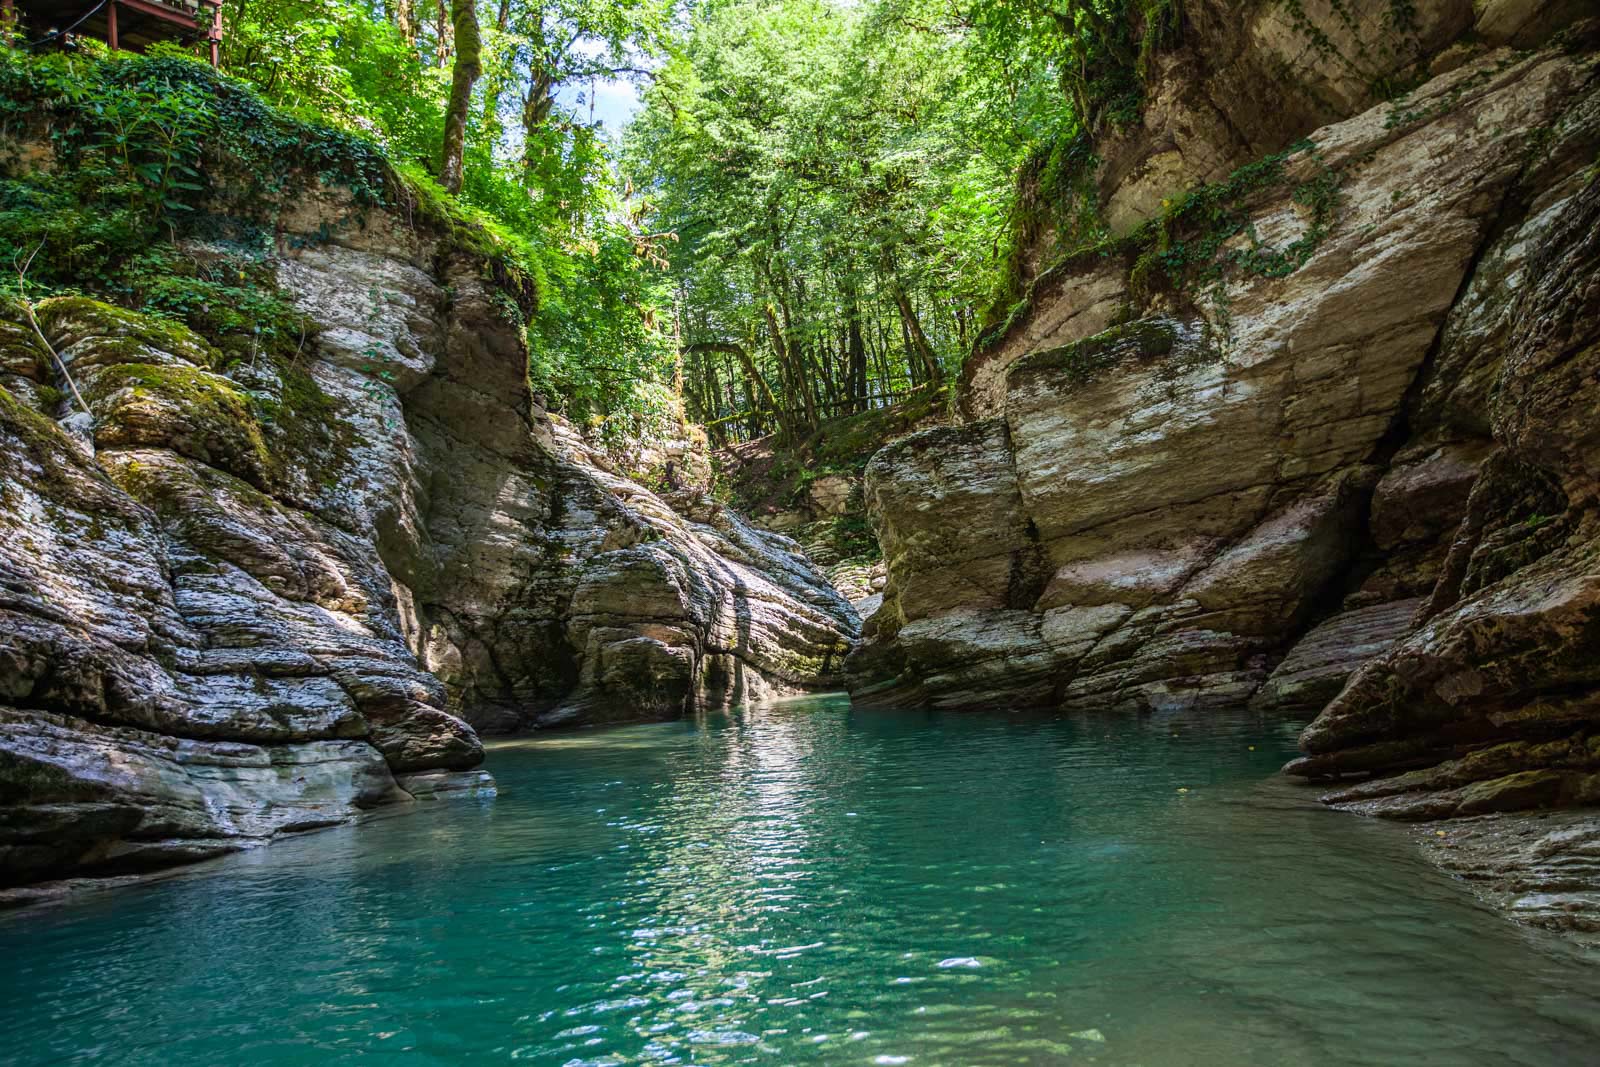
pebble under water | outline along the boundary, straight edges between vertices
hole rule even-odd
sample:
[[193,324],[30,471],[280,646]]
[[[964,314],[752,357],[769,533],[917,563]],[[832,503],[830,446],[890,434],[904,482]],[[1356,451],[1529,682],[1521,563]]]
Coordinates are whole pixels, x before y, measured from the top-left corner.
[[1324,811],[1272,772],[1292,752],[1293,727],[1256,716],[1155,718],[856,711],[842,698],[816,698],[686,722],[576,732],[493,746],[487,765],[501,783],[498,798],[437,803],[205,865],[178,876],[0,918],[0,1061],[10,1064],[243,1064],[696,1063],[1270,1065],[1593,1064],[1600,1039],[1600,964],[1552,935],[1509,924],[1419,857],[1406,829]]

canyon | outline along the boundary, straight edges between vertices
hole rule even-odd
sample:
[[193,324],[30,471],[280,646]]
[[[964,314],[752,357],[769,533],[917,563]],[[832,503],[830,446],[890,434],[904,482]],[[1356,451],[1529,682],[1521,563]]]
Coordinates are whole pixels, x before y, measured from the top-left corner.
[[[1287,770],[1336,807],[1433,826],[1468,826],[1461,851],[1440,853],[1530,922],[1593,927],[1599,864],[1600,673],[1600,26],[1575,4],[1419,0],[1401,22],[1388,3],[1245,4],[1190,0],[1181,42],[1157,54],[1142,118],[1103,135],[1079,184],[1109,232],[1085,243],[1044,210],[1025,241],[1014,300],[968,355],[948,412],[877,450],[857,484],[826,480],[826,513],[864,509],[883,551],[884,579],[854,588],[865,621],[789,536],[762,528],[696,483],[647,488],[533,394],[522,327],[538,296],[450,229],[315,180],[272,204],[271,278],[316,329],[289,358],[229,358],[189,329],[80,296],[0,307],[0,869],[8,882],[137,871],[235,850],[397,802],[490,792],[480,735],[685,714],[804,691],[847,688],[857,706],[1086,711],[1157,716],[1239,708],[1311,721]],[[704,464],[703,438],[673,444],[680,465]],[[10,153],[49,167],[49,142],[34,138]],[[259,209],[221,197],[207,209],[225,219]]]

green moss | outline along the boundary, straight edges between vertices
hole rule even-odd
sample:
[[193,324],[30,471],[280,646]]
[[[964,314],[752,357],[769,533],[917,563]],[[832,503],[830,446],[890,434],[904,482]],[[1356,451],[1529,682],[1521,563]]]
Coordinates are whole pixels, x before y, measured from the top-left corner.
[[11,804],[23,804],[62,799],[70,796],[74,782],[70,774],[50,764],[23,758],[7,753],[0,753],[0,802]]
[[82,457],[75,444],[56,422],[34,410],[0,385],[0,456],[26,455],[38,473],[26,476],[37,481],[44,490],[43,497],[47,508],[56,506],[95,516],[95,523],[112,517],[125,525],[142,521],[137,507],[111,486],[97,466]]
[[[184,430],[180,438],[167,439],[163,426],[160,439],[149,439],[142,425],[132,428],[133,439],[145,443],[166,445],[201,461],[219,466],[258,485],[264,485],[274,461],[257,418],[253,398],[222,376],[187,366],[123,363],[107,369],[95,382],[94,399],[101,399],[120,389],[129,389],[136,401],[154,395],[174,408]],[[112,409],[105,422],[115,432],[119,413]]]
[[[1311,141],[1302,141],[1285,150],[1239,168],[1222,182],[1199,186],[1167,204],[1160,216],[1147,222],[1132,238],[1139,251],[1130,274],[1130,287],[1136,295],[1148,296],[1159,284],[1191,295],[1232,274],[1282,278],[1303,266],[1327,236],[1337,214],[1341,174],[1320,164],[1314,175],[1290,188],[1291,200],[1308,212],[1308,227],[1298,238],[1281,248],[1268,247],[1256,236],[1249,208],[1265,194],[1288,186],[1288,160],[1306,152],[1313,161],[1320,160]],[[1241,247],[1225,248],[1236,236],[1246,238]]]
[[1029,376],[1048,372],[1054,380],[1073,386],[1092,383],[1105,371],[1128,362],[1167,358],[1179,348],[1180,339],[1174,324],[1167,320],[1144,319],[1111,328],[1097,335],[1066,345],[1033,353],[1018,361],[1009,371],[1008,380],[1017,380]]
[[975,336],[972,352],[976,356],[997,346],[1019,324],[1030,315],[1039,294],[1065,277],[1109,263],[1120,263],[1125,268],[1132,263],[1141,245],[1137,236],[1118,238],[1102,233],[1091,241],[1054,258],[1012,302],[1002,309],[991,308],[984,318],[990,323]]
[[944,402],[946,391],[925,389],[893,405],[835,419],[824,423],[803,448],[808,468],[830,468],[837,471],[860,471],[874,452],[887,441],[908,432],[913,426],[937,413]]
[[10,391],[0,385],[0,427],[20,441],[36,461],[44,465],[51,463],[62,449],[71,449],[71,442],[55,422],[22,402]]
[[312,482],[329,486],[344,463],[354,439],[354,433],[342,416],[337,400],[325,392],[309,373],[291,360],[277,365],[278,389],[275,397],[267,393],[251,394],[254,410],[273,441],[270,468],[274,482],[281,485],[289,482],[291,466],[302,470]]
[[101,352],[118,357],[137,357],[146,349],[153,349],[179,357],[199,366],[209,367],[219,364],[219,352],[187,326],[160,317],[123,308],[86,296],[59,296],[40,301],[35,310],[42,327],[52,333],[59,331],[108,338],[98,347]]
[[513,233],[487,214],[447,194],[432,176],[414,164],[400,164],[394,168],[398,192],[395,204],[414,224],[419,221],[436,230],[457,248],[482,259],[492,279],[511,297],[523,323],[537,310],[538,294],[546,288],[537,250],[525,239]]
[[[1223,283],[1232,276],[1283,277],[1302,267],[1327,238],[1337,217],[1342,173],[1321,164],[1313,143],[1306,140],[1238,169],[1221,182],[1198,186],[1164,204],[1163,213],[1124,238],[1094,231],[1086,242],[1055,257],[1022,294],[999,311],[990,309],[991,324],[974,339],[973,357],[992,350],[1032,314],[1038,295],[1071,274],[1112,263],[1127,271],[1129,293],[1146,306],[1158,292],[1171,292],[1197,304],[1204,299],[1225,336],[1229,330]],[[1250,208],[1266,195],[1284,190],[1305,212],[1309,224],[1298,237],[1281,248],[1265,245],[1253,228]],[[1309,177],[1290,186],[1289,163],[1302,152],[1318,163]]]
[[828,420],[812,435],[793,445],[775,447],[770,459],[760,458],[729,467],[719,466],[713,473],[719,496],[747,513],[758,516],[773,508],[785,509],[806,505],[810,484],[819,478],[833,476],[857,477],[881,448],[943,411],[949,400],[949,389],[922,389],[891,405]]
[[241,423],[253,419],[247,397],[227,379],[207,371],[189,366],[140,363],[122,363],[108,368],[99,378],[93,392],[96,397],[102,397],[119,388],[131,386],[136,394],[145,389],[177,402],[186,409],[207,408],[224,414],[230,423]]
[[881,559],[882,555],[877,537],[865,515],[858,512],[824,519],[806,525],[795,532],[796,539],[806,547],[808,554],[815,562],[871,565]]
[[[51,169],[0,177],[0,246],[36,249],[28,284],[46,292],[87,292],[186,323],[234,360],[293,355],[305,341],[307,323],[277,289],[270,265],[280,214],[310,194],[337,189],[326,224],[304,242],[328,241],[342,227],[364,225],[368,208],[383,208],[481,262],[486,277],[507,295],[520,324],[533,313],[541,283],[541,251],[476,210],[444,194],[431,177],[412,165],[395,166],[366,138],[295,117],[267,104],[248,87],[205,66],[169,54],[93,56],[36,55],[0,47],[0,124],[35,140],[51,139]],[[192,362],[217,368],[221,362],[183,353]]]

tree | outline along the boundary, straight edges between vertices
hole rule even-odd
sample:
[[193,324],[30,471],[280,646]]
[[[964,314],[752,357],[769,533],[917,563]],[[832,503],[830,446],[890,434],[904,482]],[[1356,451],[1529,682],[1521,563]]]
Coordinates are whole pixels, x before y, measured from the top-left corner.
[[[1093,169],[1090,132],[1138,113],[1142,64],[1174,24],[1171,0],[709,0],[500,0],[481,20],[472,0],[241,0],[230,7],[225,66],[281,105],[314,111],[379,143],[409,171],[423,169],[526,255],[541,284],[543,311],[530,330],[536,381],[574,415],[634,418],[680,390],[696,415],[726,433],[807,434],[828,417],[887,403],[914,389],[936,391],[954,376],[990,305],[1004,310],[1019,294],[1021,250],[1044,232],[1094,237],[1095,216],[1067,226],[1053,215]],[[645,104],[617,156],[593,114],[596,86],[622,77],[645,86]]]
[[[1016,164],[1028,145],[1012,123],[995,123],[989,103],[1005,94],[975,59],[970,26],[934,24],[945,10],[911,11],[908,4],[848,5],[827,0],[736,0],[698,10],[680,52],[660,70],[624,153],[632,176],[683,240],[671,259],[691,345],[755,339],[731,370],[749,384],[756,413],[729,410],[735,400],[692,379],[687,392],[716,409],[705,414],[751,428],[775,424],[789,436],[807,433],[830,415],[861,410],[918,388],[939,389],[959,361],[968,335],[969,307],[994,291]],[[691,378],[718,370],[702,359],[686,363]]]
[[473,88],[481,73],[481,42],[476,11],[475,0],[451,0],[451,8],[455,53],[450,93],[444,116],[443,148],[439,172],[440,184],[451,193],[460,193],[462,186],[466,128]]

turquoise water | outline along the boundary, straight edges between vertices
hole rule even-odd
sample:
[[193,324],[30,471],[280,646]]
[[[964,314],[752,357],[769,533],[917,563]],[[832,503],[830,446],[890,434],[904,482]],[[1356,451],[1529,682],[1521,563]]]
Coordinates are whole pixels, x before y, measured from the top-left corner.
[[0,1061],[9,1064],[473,1064],[477,1063],[1200,1064],[1586,1064],[1600,1056],[1600,968],[1549,936],[1507,924],[1419,859],[1404,830],[1318,810],[1272,772],[1291,751],[1293,728],[1275,720],[1082,718],[857,711],[826,697],[686,723],[572,733],[493,747],[488,764],[503,787],[499,798],[434,804],[354,828],[309,835],[167,879],[0,919]]

